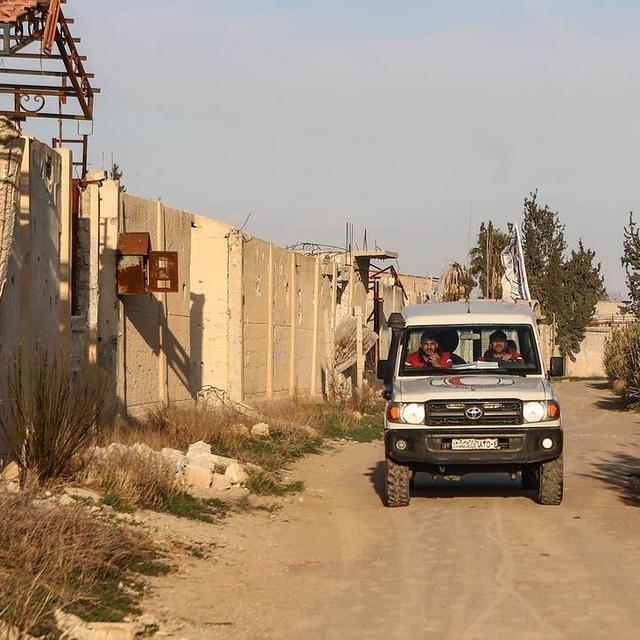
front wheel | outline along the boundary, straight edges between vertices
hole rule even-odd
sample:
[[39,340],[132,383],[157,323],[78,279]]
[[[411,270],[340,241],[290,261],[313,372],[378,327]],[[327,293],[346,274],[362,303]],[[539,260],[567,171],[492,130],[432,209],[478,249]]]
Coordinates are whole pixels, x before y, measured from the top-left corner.
[[387,507],[401,507],[408,506],[410,502],[410,487],[412,474],[410,469],[407,465],[399,464],[387,457],[385,460],[385,468],[384,472],[385,478],[385,502]]
[[563,458],[561,456],[553,461],[541,463],[539,467],[538,476],[538,490],[537,501],[543,505],[558,505],[562,502],[563,496]]

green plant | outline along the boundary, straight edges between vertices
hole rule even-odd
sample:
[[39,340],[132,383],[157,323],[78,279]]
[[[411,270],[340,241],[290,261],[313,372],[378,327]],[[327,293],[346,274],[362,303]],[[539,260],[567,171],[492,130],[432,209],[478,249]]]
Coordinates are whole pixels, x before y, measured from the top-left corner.
[[260,495],[270,495],[283,496],[292,493],[301,492],[304,488],[304,484],[300,481],[296,481],[288,483],[282,482],[278,476],[274,474],[266,473],[262,471],[251,471],[249,475],[249,480],[246,487],[253,493]]
[[221,521],[228,513],[229,509],[229,505],[223,501],[215,498],[209,499],[199,499],[185,493],[181,493],[167,498],[157,506],[158,510],[166,512],[176,516],[211,523],[216,523]]

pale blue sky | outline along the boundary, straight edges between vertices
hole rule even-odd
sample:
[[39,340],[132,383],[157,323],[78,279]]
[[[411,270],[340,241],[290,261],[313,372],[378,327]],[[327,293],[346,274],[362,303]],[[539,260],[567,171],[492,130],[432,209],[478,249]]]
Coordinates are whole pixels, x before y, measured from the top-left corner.
[[190,0],[166,2],[70,0],[65,11],[78,19],[75,27],[103,93],[98,99],[91,157],[96,165],[113,154],[124,170],[128,190],[239,225],[252,212],[248,231],[281,244],[303,241],[342,244],[345,220],[354,222],[358,239],[366,226],[370,238],[399,252],[403,271],[436,274],[449,260],[465,258],[470,212],[473,206],[473,228],[490,217],[499,224],[520,218],[523,195],[538,186],[542,199],[560,211],[571,243],[580,237],[599,254],[611,290],[625,289],[619,261],[622,226],[630,209],[639,210],[638,167],[640,95],[638,64],[640,57],[640,2],[524,0],[291,2]]

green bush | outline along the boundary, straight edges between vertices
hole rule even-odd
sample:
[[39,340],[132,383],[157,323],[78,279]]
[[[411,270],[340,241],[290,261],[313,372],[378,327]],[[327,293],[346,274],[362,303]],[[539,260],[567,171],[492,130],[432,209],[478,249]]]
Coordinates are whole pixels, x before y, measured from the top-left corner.
[[604,367],[610,384],[614,389],[621,390],[630,404],[640,404],[640,322],[633,322],[614,329],[605,342],[604,357]]

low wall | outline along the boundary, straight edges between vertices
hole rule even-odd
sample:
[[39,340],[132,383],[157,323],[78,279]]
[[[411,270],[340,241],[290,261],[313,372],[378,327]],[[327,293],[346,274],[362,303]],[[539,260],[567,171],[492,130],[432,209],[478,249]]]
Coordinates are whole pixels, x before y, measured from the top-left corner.
[[603,377],[606,375],[603,363],[603,359],[605,340],[612,330],[608,327],[589,327],[587,331],[578,353],[574,355],[575,361],[568,358],[565,359],[565,375],[572,377]]

